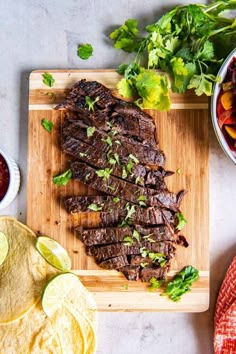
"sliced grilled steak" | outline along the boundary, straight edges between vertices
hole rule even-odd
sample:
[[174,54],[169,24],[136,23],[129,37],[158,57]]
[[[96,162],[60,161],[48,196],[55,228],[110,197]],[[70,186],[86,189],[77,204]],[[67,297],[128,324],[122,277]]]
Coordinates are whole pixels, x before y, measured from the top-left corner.
[[97,175],[98,170],[95,169],[82,162],[74,161],[76,162],[71,163],[71,169],[73,178],[77,179],[81,182],[89,185],[93,188],[111,195],[117,196],[121,198],[131,202],[135,204],[139,203],[138,199],[141,195],[146,198],[145,204],[154,206],[156,205],[163,206],[178,212],[177,195],[168,191],[158,191],[143,187],[132,184],[126,181],[110,175],[106,177],[102,178]]
[[128,265],[129,263],[126,255],[122,256],[121,256],[108,259],[99,263],[99,266],[102,268],[110,270],[113,269],[119,269],[124,267]]
[[163,166],[165,162],[165,156],[163,152],[156,148],[156,149],[149,147],[131,139],[131,138],[118,135],[118,136],[113,135],[112,130],[107,135],[107,132],[97,129],[93,133],[92,138],[87,136],[87,128],[90,126],[80,119],[71,118],[71,112],[67,114],[66,119],[63,125],[62,130],[63,139],[70,137],[81,140],[96,147],[97,148],[101,149],[102,145],[104,145],[102,139],[106,139],[110,136],[114,136],[113,141],[114,141],[112,149],[114,153],[116,153],[120,156],[127,159],[128,155],[132,154],[136,156],[141,164],[150,165],[154,165]]
[[165,267],[153,268],[143,268],[140,272],[140,277],[143,282],[149,282],[152,277],[153,279],[153,277],[157,279],[164,279],[166,276],[169,269],[169,266]]
[[115,105],[117,101],[112,95],[111,91],[103,85],[95,81],[91,81],[81,80],[76,83],[71,89],[69,93],[64,102],[58,105],[55,109],[65,108],[75,112],[79,108],[83,108],[86,106],[85,97],[88,96],[94,101],[98,96],[100,101],[96,102],[96,106],[103,109],[107,109],[111,106]]
[[[87,212],[92,210],[88,208],[94,205],[100,213],[101,222],[101,226],[111,226],[119,224],[124,219],[127,214],[127,211],[125,207],[127,205],[127,201],[115,197],[107,196],[79,196],[75,197],[65,198],[65,207],[68,212],[76,213],[79,212]],[[135,206],[135,210],[129,219],[129,223],[135,224],[146,225],[156,225],[168,223],[174,227],[176,221],[175,212],[167,209],[156,207],[148,207],[146,208]]]
[[143,247],[149,251],[154,252],[162,253],[166,255],[171,258],[173,257],[175,251],[175,247],[169,242],[163,242],[153,243],[147,242],[144,242],[140,243],[135,243],[137,244],[131,246],[127,246],[121,243],[112,244],[98,247],[92,246],[92,250],[91,252],[94,256],[96,260],[100,262],[100,261],[105,260],[109,258],[115,257],[123,255],[129,255],[140,254],[140,248],[144,248]]
[[[75,229],[80,238],[84,243],[87,246],[116,243],[122,242],[124,241],[124,237],[128,236],[132,238],[135,230],[139,233],[140,241],[145,240],[151,242],[175,241],[175,238],[166,226],[151,227],[145,228],[139,225],[135,225],[135,227],[125,226],[127,227],[119,227],[101,228],[87,229],[83,229],[79,227]],[[133,240],[135,241],[135,237]]]
[[138,266],[128,265],[124,267],[119,269],[125,276],[128,280],[132,281],[136,281],[139,280],[139,271],[140,267]]
[[80,227],[75,229],[78,234],[80,239],[88,246],[103,244],[108,244],[122,242],[125,236],[132,236],[132,233],[133,229],[129,227],[117,228],[118,227],[110,228],[103,228],[89,229],[83,230],[82,231]]
[[[56,109],[65,108],[77,112],[81,117],[85,118],[89,125],[94,125],[94,126],[107,131],[107,121],[118,131],[120,135],[126,136],[130,136],[134,139],[150,146],[156,147],[157,143],[155,134],[156,128],[153,119],[147,114],[143,112],[137,107],[134,106],[134,104],[120,101],[112,96],[111,91],[99,83],[95,82],[86,82],[84,79],[75,84],[64,102],[56,107]],[[94,107],[94,112],[90,111],[86,102],[86,95],[93,99],[99,98]],[[101,114],[105,115],[106,119],[102,119]],[[126,114],[125,106],[127,108],[128,114]],[[114,113],[114,107],[116,110]]]
[[[69,137],[63,142],[62,147],[63,151],[89,164],[90,165],[100,169],[110,168],[112,167],[112,175],[116,176],[120,178],[124,178],[131,182],[144,186],[145,185],[153,188],[158,190],[162,189],[166,189],[166,185],[164,181],[163,177],[160,177],[160,173],[153,171],[148,168],[138,164],[133,164],[132,173],[127,173],[126,168],[128,161],[124,163],[124,159],[120,161],[120,156],[109,153],[110,147],[106,143],[102,143],[104,147],[103,149],[95,148],[91,145],[89,145],[80,140]],[[117,156],[119,164],[115,159],[114,156]],[[125,171],[125,175],[123,176],[124,171]],[[112,165],[111,165],[110,161],[112,161]]]

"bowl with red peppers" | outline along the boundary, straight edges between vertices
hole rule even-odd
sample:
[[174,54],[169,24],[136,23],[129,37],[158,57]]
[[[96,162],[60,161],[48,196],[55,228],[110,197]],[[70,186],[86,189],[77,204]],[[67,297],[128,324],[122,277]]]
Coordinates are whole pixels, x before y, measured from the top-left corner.
[[221,79],[221,82],[217,83],[214,88],[211,105],[212,121],[215,132],[219,142],[223,150],[230,159],[236,164],[236,47],[229,55],[225,60],[220,69],[218,74]]
[[19,189],[20,181],[20,174],[19,169],[17,165],[14,160],[13,160],[9,157],[0,149],[0,210],[4,209],[5,208],[13,201],[16,196]]

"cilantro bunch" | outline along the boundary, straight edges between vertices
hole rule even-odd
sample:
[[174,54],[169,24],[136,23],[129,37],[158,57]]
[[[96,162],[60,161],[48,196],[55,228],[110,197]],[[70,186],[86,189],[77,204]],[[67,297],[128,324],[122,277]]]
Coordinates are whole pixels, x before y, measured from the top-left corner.
[[[205,94],[209,97],[212,93],[213,84],[221,79],[216,75],[222,62],[226,55],[234,48],[236,40],[236,20],[224,17],[220,15],[222,11],[236,9],[236,0],[220,0],[207,5],[200,5],[194,4],[176,7],[161,17],[157,22],[146,27],[147,34],[145,38],[139,36],[138,23],[135,19],[129,19],[120,27],[111,33],[110,37],[114,42],[114,47],[130,53],[137,52],[135,59],[128,64],[121,64],[116,71],[125,77],[118,84],[119,93],[126,98],[135,97],[138,105],[142,108],[151,108],[161,110],[170,109],[169,86],[174,92],[183,93],[188,89],[194,89],[197,95]],[[146,59],[145,67],[140,66],[140,61]],[[166,74],[156,72],[150,69],[159,69]]]

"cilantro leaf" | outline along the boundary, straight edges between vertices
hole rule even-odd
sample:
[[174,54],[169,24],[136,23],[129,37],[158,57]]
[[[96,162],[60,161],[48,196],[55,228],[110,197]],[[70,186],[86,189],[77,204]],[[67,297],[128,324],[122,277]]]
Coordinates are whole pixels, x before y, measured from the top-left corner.
[[91,203],[88,207],[88,209],[94,211],[98,211],[102,210],[102,207],[101,207],[94,203]]
[[168,295],[172,301],[176,301],[175,302],[180,300],[182,295],[191,290],[192,283],[197,280],[198,280],[199,276],[199,271],[195,268],[191,266],[186,266],[179,272],[174,276],[173,280],[169,282],[167,286],[163,295]]
[[154,291],[158,289],[162,286],[163,282],[162,280],[158,280],[154,277],[152,277],[149,282],[150,284],[149,288],[147,289],[150,291]]
[[141,98],[142,98],[141,107],[145,109],[149,109],[168,110],[170,107],[170,101],[168,89],[169,87],[169,83],[167,77],[163,75],[158,74],[149,70],[145,70],[138,75],[136,79],[135,85],[138,93]]
[[128,203],[126,206],[127,214],[125,218],[125,220],[129,219],[135,212],[136,210],[134,205],[130,206]]
[[41,121],[41,124],[46,131],[50,133],[52,132],[53,126],[53,122],[50,121],[45,118],[44,117]]
[[138,30],[138,24],[137,20],[133,19],[127,19],[124,24],[115,30],[110,34],[110,40],[111,38],[114,42],[114,47],[118,49],[122,49],[127,52],[132,52],[137,50],[139,46],[140,42],[140,41],[137,36],[139,31]]
[[177,220],[178,223],[176,227],[179,231],[186,225],[187,221],[182,213],[181,214],[180,212],[176,214]]
[[203,45],[201,49],[197,52],[196,57],[196,59],[206,60],[210,60],[214,59],[214,48],[213,43],[208,40],[203,44]]
[[89,97],[90,96],[85,96],[85,101],[88,107],[89,111],[91,110],[94,111],[94,105],[98,100],[99,102],[99,97],[96,97],[94,100]]
[[111,171],[112,173],[112,167],[111,169],[107,168],[106,168],[102,170],[97,170],[96,173],[99,177],[103,177],[103,180],[108,180],[110,177]]
[[96,130],[96,128],[94,127],[88,127],[87,130],[87,137],[92,137]]
[[114,203],[118,203],[120,200],[120,198],[118,197],[114,197],[113,200]]
[[45,74],[42,74],[43,79],[43,83],[48,86],[50,87],[54,87],[53,86],[55,82],[55,80],[51,74],[47,72],[43,73]]
[[136,230],[134,230],[132,236],[134,238],[138,241],[140,240],[140,235],[138,231]]
[[125,98],[130,98],[134,96],[135,96],[136,93],[134,87],[131,85],[130,84],[128,80],[124,78],[122,78],[118,83],[117,85],[118,93]]
[[93,52],[93,48],[91,44],[82,44],[84,45],[79,45],[77,49],[77,54],[81,59],[86,60],[92,56]]
[[170,62],[170,63],[172,67],[172,72],[174,80],[172,85],[172,89],[174,92],[183,93],[186,91],[188,85],[191,78],[194,74],[196,71],[196,65],[193,63],[187,63],[186,65],[181,57],[174,57]]
[[123,242],[125,246],[129,246],[133,245],[134,241],[132,238],[133,237],[127,236],[126,235],[123,239]]
[[57,185],[58,186],[63,186],[67,184],[70,180],[72,177],[72,172],[69,168],[68,170],[61,174],[53,177],[53,183]]

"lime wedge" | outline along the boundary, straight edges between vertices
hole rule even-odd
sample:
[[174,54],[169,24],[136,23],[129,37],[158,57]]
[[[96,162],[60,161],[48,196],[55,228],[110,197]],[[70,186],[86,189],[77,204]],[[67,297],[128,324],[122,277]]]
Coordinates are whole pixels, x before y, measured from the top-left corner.
[[63,273],[58,275],[57,275],[50,280],[45,287],[42,296],[41,301],[42,307],[45,313],[48,317],[52,317],[55,312],[62,307],[66,300],[66,298],[74,288],[78,288],[78,284],[80,287],[80,281],[76,275],[72,273]]
[[2,232],[0,232],[0,266],[3,263],[6,258],[6,257],[8,253],[9,248],[8,243],[8,241],[5,234]]
[[36,244],[36,248],[40,254],[44,257],[46,261],[54,267],[62,271],[69,271],[71,268],[71,261],[69,256],[67,252],[58,242],[51,238],[46,236],[41,236],[37,238]]

